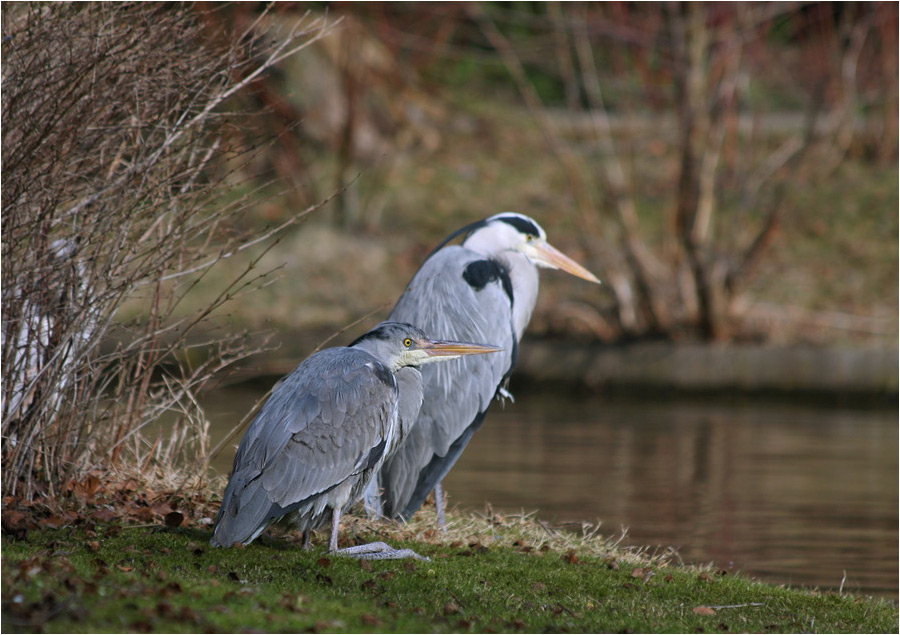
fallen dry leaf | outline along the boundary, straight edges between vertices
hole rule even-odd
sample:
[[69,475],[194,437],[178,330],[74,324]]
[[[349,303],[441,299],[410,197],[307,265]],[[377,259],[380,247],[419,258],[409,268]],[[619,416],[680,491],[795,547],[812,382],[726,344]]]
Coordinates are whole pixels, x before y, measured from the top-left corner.
[[96,521],[104,523],[107,523],[111,521],[116,518],[116,513],[112,509],[106,508],[101,508],[92,512],[91,517]]
[[92,501],[95,497],[100,487],[101,483],[100,479],[95,474],[90,474],[80,481],[73,484],[71,489],[74,495],[78,498],[84,501]]
[[165,516],[170,513],[174,511],[171,505],[167,503],[158,503],[151,506],[151,510],[157,515],[161,516]]
[[164,521],[166,526],[172,528],[179,527],[184,520],[184,515],[177,511],[171,511],[165,515]]
[[143,506],[135,508],[131,511],[131,515],[135,518],[142,522],[149,522],[153,521],[156,515],[153,509],[148,506]]
[[694,608],[693,607],[692,612],[698,615],[709,616],[716,615],[716,611],[710,607],[706,606],[698,606]]
[[61,527],[66,524],[66,520],[59,516],[50,516],[52,517],[45,518],[39,521],[39,525],[51,529],[57,529]]
[[140,485],[135,478],[129,478],[124,481],[119,482],[115,487],[120,491],[137,491],[140,487]]
[[13,528],[17,528],[24,525],[26,518],[25,514],[16,510],[4,510],[2,514],[2,522],[4,527]]
[[643,568],[636,568],[632,570],[631,576],[637,578],[641,578],[647,583],[654,574],[653,570],[649,568],[645,567]]

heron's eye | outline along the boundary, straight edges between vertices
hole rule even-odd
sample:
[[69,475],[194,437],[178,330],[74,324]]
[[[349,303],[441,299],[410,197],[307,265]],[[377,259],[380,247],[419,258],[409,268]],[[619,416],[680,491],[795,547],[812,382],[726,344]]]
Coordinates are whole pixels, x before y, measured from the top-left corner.
[[410,338],[406,338],[403,343],[405,347],[409,348],[412,344],[412,340]]

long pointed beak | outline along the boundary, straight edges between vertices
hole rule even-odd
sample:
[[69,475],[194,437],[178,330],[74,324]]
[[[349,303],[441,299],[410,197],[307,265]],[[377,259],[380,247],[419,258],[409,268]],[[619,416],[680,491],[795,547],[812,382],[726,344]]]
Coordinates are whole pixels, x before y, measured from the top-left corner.
[[537,239],[526,244],[523,250],[530,259],[537,263],[553,269],[558,269],[580,278],[599,284],[602,282],[588,270],[543,240]]
[[422,350],[430,357],[456,357],[464,355],[483,354],[503,351],[503,349],[495,346],[461,342],[442,340],[421,339],[416,341],[417,347]]

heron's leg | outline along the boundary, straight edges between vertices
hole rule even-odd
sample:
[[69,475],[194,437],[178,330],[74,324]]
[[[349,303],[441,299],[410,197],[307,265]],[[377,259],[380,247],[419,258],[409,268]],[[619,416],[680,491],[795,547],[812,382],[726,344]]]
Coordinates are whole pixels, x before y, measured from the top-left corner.
[[329,552],[338,552],[338,532],[341,513],[341,505],[337,505],[333,508],[332,523],[332,529],[329,544]]
[[364,505],[366,513],[369,518],[379,518],[383,517],[383,510],[380,493],[380,487],[378,475],[376,475],[369,483],[364,493]]
[[303,550],[307,551],[311,550],[311,530],[307,529],[302,532],[302,538],[303,542],[302,547]]
[[445,501],[441,482],[439,481],[434,488],[435,504],[437,512],[437,520],[439,528],[444,529],[446,528],[445,506]]
[[411,558],[421,560],[430,560],[430,558],[420,555],[410,549],[395,549],[383,542],[375,542],[366,544],[347,547],[333,552],[337,555],[343,555],[368,560],[398,559]]

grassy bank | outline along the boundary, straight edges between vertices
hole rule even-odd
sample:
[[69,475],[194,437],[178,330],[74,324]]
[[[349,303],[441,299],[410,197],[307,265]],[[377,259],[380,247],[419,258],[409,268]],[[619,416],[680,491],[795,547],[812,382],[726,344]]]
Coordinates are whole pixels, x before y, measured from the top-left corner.
[[145,513],[152,522],[132,525],[110,517],[109,510],[101,506],[92,511],[44,518],[30,529],[7,530],[3,536],[2,595],[4,632],[668,632],[897,632],[898,607],[892,602],[837,593],[790,589],[764,584],[733,573],[680,566],[659,555],[635,553],[584,530],[581,534],[557,531],[527,517],[453,517],[446,533],[436,532],[427,513],[404,528],[350,518],[340,536],[346,544],[381,539],[417,550],[431,561],[389,561],[368,563],[325,554],[322,535],[311,552],[304,552],[291,534],[264,537],[244,549],[214,549],[209,546],[210,529],[201,522],[177,526],[178,514],[160,518],[161,508]]

